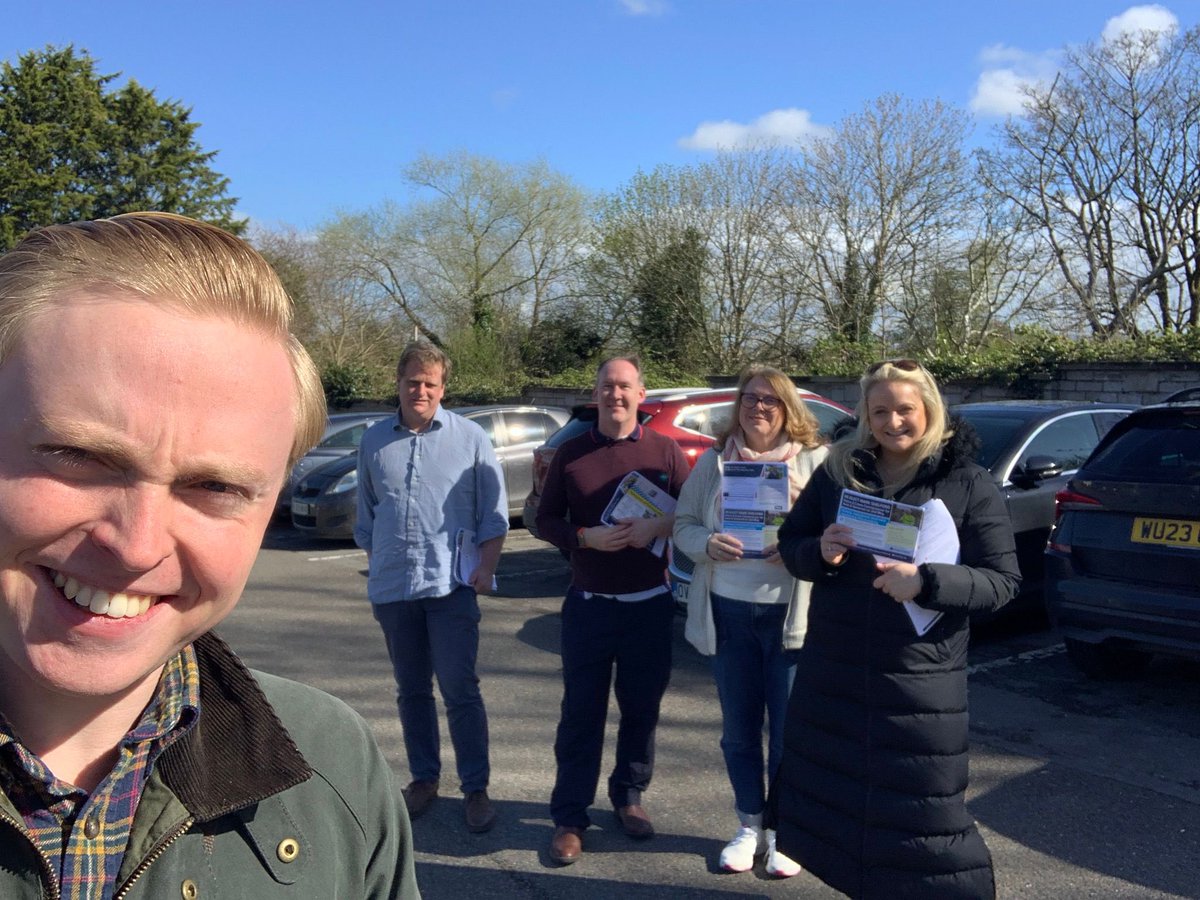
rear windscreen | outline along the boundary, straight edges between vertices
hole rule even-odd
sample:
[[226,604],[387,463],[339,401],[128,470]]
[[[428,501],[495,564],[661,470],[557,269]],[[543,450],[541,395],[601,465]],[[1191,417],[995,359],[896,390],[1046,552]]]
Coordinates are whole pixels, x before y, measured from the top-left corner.
[[1127,420],[1128,427],[1108,444],[1098,449],[1086,467],[1087,477],[1136,482],[1200,485],[1200,409],[1194,410],[1164,410]]

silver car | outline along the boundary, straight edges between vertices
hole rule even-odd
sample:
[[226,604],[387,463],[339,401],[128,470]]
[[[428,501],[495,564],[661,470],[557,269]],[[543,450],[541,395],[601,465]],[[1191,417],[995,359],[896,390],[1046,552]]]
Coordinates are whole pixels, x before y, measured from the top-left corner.
[[[497,404],[454,408],[454,412],[479,424],[491,440],[504,474],[510,517],[519,517],[524,499],[532,487],[533,451],[567,421],[570,415],[568,410],[556,407]],[[316,537],[346,539],[353,535],[357,497],[356,457],[345,455],[315,468],[298,480],[291,498],[292,523],[295,527]]]
[[365,431],[372,424],[396,413],[386,411],[340,413],[330,415],[321,441],[294,465],[277,499],[275,515],[284,516],[289,515],[292,494],[296,486],[305,475],[316,468],[334,460],[355,453]]

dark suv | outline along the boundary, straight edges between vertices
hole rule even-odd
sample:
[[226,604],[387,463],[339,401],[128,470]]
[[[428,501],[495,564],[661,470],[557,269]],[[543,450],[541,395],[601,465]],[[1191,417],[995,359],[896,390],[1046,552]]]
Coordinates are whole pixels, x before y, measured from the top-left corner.
[[[644,426],[671,437],[680,445],[692,466],[703,452],[711,446],[730,420],[737,391],[731,388],[707,389],[649,389],[638,410],[639,419]],[[585,432],[597,420],[597,406],[593,403],[574,407],[569,421],[549,438],[533,455],[533,486],[524,504],[523,523],[532,535],[537,536],[535,520],[543,482],[556,449],[570,439]],[[835,423],[853,414],[835,401],[798,388],[801,399],[818,420],[823,432],[829,433]]]
[[1144,668],[1154,651],[1200,659],[1200,389],[1189,389],[1158,404],[1136,410],[1114,427],[1056,498],[1057,519],[1046,550],[1046,598],[1052,622],[1062,631],[1071,662],[1093,678],[1132,675]]

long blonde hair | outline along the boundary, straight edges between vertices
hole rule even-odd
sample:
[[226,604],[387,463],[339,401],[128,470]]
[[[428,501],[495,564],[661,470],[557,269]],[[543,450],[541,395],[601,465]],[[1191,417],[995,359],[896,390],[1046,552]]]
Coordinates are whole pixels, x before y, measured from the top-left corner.
[[800,399],[799,394],[790,378],[779,369],[761,364],[750,364],[740,372],[737,384],[737,393],[729,423],[717,438],[714,446],[718,453],[722,452],[731,436],[740,431],[739,412],[741,400],[747,384],[756,377],[764,378],[781,401],[783,416],[782,434],[789,440],[806,448],[816,447],[822,442],[819,434],[820,426],[816,418]]
[[924,404],[926,417],[926,431],[916,442],[899,477],[884,487],[894,489],[909,483],[924,460],[934,455],[953,434],[948,424],[946,406],[936,382],[927,370],[913,359],[884,360],[870,366],[860,380],[860,398],[856,407],[857,427],[853,433],[835,443],[831,448],[827,466],[830,473],[840,485],[861,491],[866,487],[859,478],[854,453],[859,449],[878,450],[879,444],[871,433],[868,406],[868,394],[877,385],[884,382],[905,382],[915,386]]

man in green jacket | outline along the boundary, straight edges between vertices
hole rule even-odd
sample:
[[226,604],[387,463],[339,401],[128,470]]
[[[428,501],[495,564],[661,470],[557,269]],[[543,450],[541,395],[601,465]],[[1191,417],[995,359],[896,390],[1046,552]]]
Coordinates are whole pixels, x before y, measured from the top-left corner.
[[326,418],[313,362],[290,333],[291,304],[270,266],[242,241],[214,227],[168,214],[144,213],[37,230],[0,259],[0,677],[0,896],[5,898],[418,897],[408,821],[388,767],[362,719],[339,701],[313,689],[248,670],[211,631],[238,602],[289,466],[319,438]]

